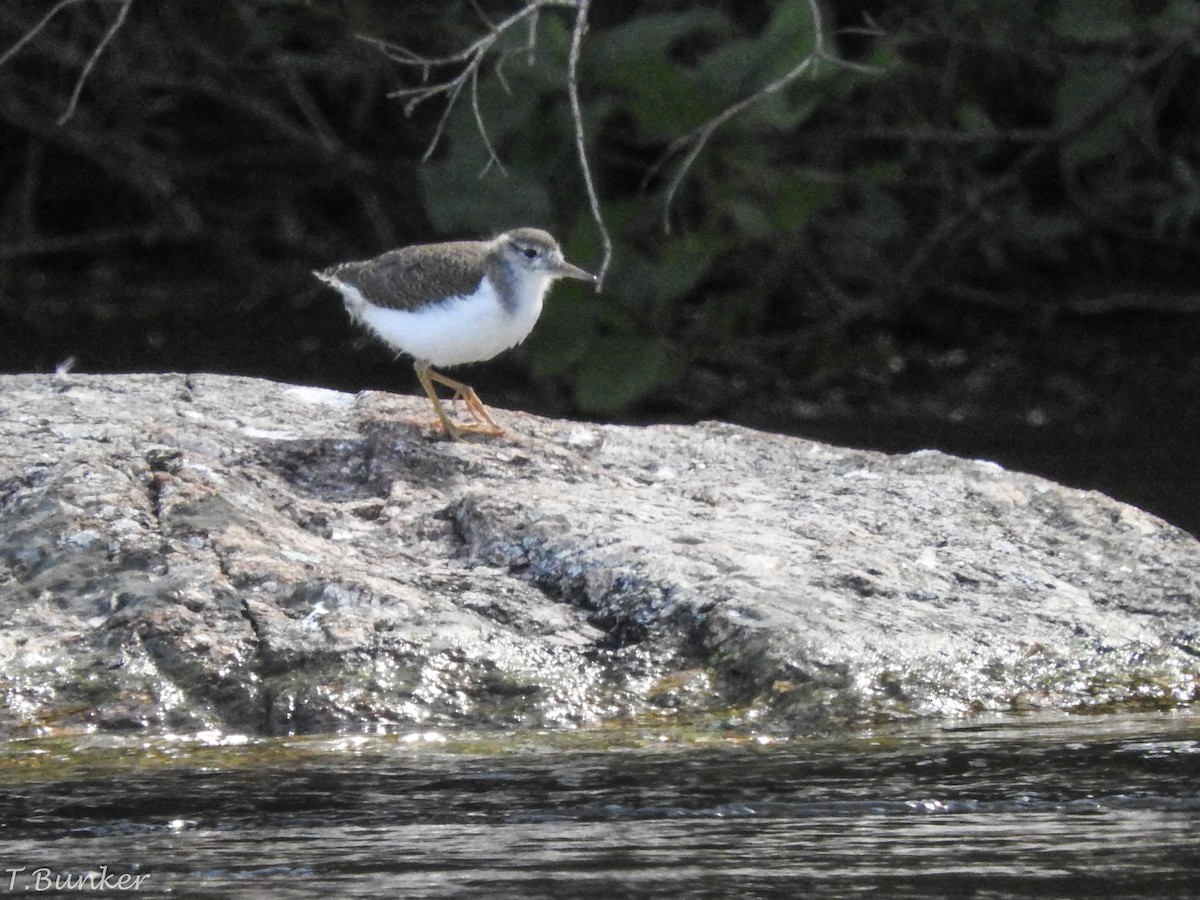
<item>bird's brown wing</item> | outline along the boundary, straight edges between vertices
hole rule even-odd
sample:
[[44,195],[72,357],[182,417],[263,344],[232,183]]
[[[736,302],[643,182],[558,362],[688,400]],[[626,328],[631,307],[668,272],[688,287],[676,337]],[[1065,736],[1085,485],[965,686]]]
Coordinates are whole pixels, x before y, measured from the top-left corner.
[[370,304],[387,308],[407,310],[417,308],[444,297],[470,294],[478,287],[480,280],[478,273],[486,258],[485,245],[469,242],[451,242],[438,244],[412,246],[390,251],[370,260],[340,264],[324,271],[322,275],[335,278],[356,288]]

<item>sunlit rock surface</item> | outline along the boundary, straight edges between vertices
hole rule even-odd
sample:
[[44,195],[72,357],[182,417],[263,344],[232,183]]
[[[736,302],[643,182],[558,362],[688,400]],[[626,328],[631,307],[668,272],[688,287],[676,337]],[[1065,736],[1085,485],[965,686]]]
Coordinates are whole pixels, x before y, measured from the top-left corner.
[[913,716],[957,716],[993,711],[1173,706],[1200,700],[1200,545],[1182,531],[1107,497],[935,452],[890,457],[715,424],[639,428],[556,422],[500,411],[508,437],[454,445],[433,434],[426,400],[375,393],[351,395],[242,378],[163,376],[0,376],[0,591],[1,731],[11,734],[52,727],[223,729],[271,733],[429,726],[566,727],[629,719],[794,732]]

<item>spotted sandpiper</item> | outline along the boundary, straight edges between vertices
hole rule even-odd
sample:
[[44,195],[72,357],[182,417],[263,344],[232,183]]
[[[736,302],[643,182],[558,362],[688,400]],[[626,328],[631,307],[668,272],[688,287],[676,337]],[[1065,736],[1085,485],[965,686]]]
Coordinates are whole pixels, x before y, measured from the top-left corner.
[[[391,347],[414,358],[414,369],[449,439],[462,440],[464,432],[495,436],[503,433],[472,388],[431,368],[487,360],[525,340],[539,317],[546,292],[554,280],[563,277],[594,281],[595,276],[566,261],[555,239],[543,230],[525,227],[507,231],[489,241],[461,241],[410,246],[390,251],[366,261],[343,263],[312,274],[341,292],[347,312]],[[452,423],[435,391],[434,381],[454,390],[454,399],[462,399],[476,423]]]

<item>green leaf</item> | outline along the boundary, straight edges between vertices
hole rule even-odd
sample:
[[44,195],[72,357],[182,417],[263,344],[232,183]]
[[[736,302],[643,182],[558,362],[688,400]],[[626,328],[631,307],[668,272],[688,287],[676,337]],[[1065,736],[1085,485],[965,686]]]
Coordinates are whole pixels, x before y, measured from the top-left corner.
[[583,412],[610,415],[618,413],[629,405],[662,385],[676,374],[676,367],[663,340],[653,335],[605,335],[594,340],[578,374],[575,385],[575,402]]
[[807,0],[786,0],[775,6],[770,19],[760,35],[755,37],[732,40],[706,55],[698,71],[710,90],[729,101],[752,93],[795,68],[815,47],[815,31],[811,8]]
[[629,307],[650,310],[673,308],[677,299],[688,294],[708,271],[717,254],[727,246],[728,235],[712,231],[696,232],[666,240],[653,255],[632,246],[626,248],[614,259],[613,284],[621,290],[623,298]]
[[904,178],[905,167],[902,161],[884,160],[856,168],[853,173],[854,180],[878,185],[896,184]]
[[702,32],[729,32],[729,23],[723,15],[713,10],[693,9],[675,13],[665,13],[636,16],[626,23],[599,33],[589,40],[587,60],[594,71],[594,82],[608,87],[621,94],[621,107],[631,115],[648,137],[655,139],[672,138],[708,119],[720,109],[719,98],[714,98],[692,75],[687,68],[672,59],[671,52],[674,47]]
[[807,0],[785,0],[776,6],[760,40],[764,50],[764,60],[767,64],[767,74],[771,79],[780,76],[791,70],[814,49],[816,37],[812,6]]
[[1056,123],[1061,130],[1073,128],[1096,108],[1121,89],[1126,77],[1119,71],[1109,68],[1098,68],[1094,69],[1075,67],[1068,70],[1059,82],[1056,94]]
[[808,223],[827,205],[839,195],[839,189],[833,184],[813,180],[802,172],[789,169],[760,166],[753,169],[737,171],[713,190],[715,206],[731,219],[740,233],[756,240],[773,240],[780,232],[788,233]]
[[443,162],[424,164],[418,171],[425,212],[436,231],[443,234],[464,233],[485,233],[495,229],[498,225],[553,221],[553,207],[544,178],[537,172],[529,173],[509,165],[507,176],[493,170],[480,176],[487,159],[484,152],[469,152],[465,150],[449,155]]
[[528,341],[534,377],[560,375],[573,369],[585,358],[593,346],[602,316],[605,299],[596,295],[593,288],[579,284],[564,284],[556,287],[545,307],[536,328]]
[[1060,36],[1079,41],[1109,41],[1129,36],[1138,22],[1130,0],[1059,0],[1057,13],[1050,24]]
[[780,181],[767,208],[768,215],[774,228],[783,231],[792,230],[814,219],[817,213],[839,195],[839,191],[834,185],[795,178],[789,178]]
[[795,96],[789,96],[789,91],[785,90],[767,97],[757,108],[757,116],[771,126],[781,131],[794,131],[807,122],[820,107],[815,97],[807,97],[798,101]]
[[[1134,89],[1097,121],[1089,125],[1065,144],[1060,152],[1066,164],[1076,168],[1114,153],[1123,146],[1130,132],[1140,129],[1147,101],[1141,89]],[[1121,72],[1110,69],[1086,69],[1076,68],[1068,71],[1061,80],[1057,90],[1057,123],[1060,129],[1071,130],[1111,99],[1125,89],[1125,76]]]
[[1200,20],[1200,7],[1192,0],[1170,0],[1162,11],[1151,18],[1152,28],[1160,27],[1173,31],[1192,31]]
[[636,15],[623,24],[596,34],[589,48],[589,56],[607,66],[620,67],[648,57],[666,55],[676,42],[702,31],[729,32],[729,23],[724,15],[712,9],[694,8],[678,12]]
[[739,232],[757,240],[768,240],[776,231],[761,203],[736,192],[729,192],[730,196],[721,203],[721,208],[733,221]]
[[959,130],[965,133],[993,133],[997,130],[986,110],[977,103],[965,101],[958,104],[954,111]]
[[697,79],[713,97],[719,98],[722,105],[728,104],[761,87],[762,78],[761,71],[762,53],[755,41],[743,38],[728,41],[705,55],[696,69]]
[[665,57],[647,57],[632,61],[622,68],[619,75],[610,75],[608,80],[624,93],[624,109],[632,115],[646,137],[652,139],[672,138],[704,122],[720,109],[711,97]]

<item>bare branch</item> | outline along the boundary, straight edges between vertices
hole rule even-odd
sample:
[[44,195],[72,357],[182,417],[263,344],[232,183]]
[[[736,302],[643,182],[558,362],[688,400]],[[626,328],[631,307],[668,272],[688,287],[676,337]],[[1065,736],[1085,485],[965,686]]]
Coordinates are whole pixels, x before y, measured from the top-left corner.
[[504,33],[527,18],[535,16],[543,6],[577,7],[577,0],[527,0],[527,5],[507,18],[491,26],[487,33],[456,52],[440,56],[425,56],[393,43],[364,35],[356,35],[357,39],[377,47],[397,63],[417,67],[428,67],[461,64],[479,65],[481,59]]
[[536,51],[537,29],[539,18],[538,11],[529,17],[526,41],[523,45],[503,52],[499,56],[493,70],[497,78],[506,92],[512,94],[503,70],[508,58],[522,54],[527,54],[527,65],[531,67],[535,65],[536,59]]
[[0,260],[10,260],[43,255],[65,253],[96,252],[120,245],[151,245],[162,239],[177,238],[181,235],[178,230],[172,230],[160,223],[99,229],[62,237],[34,237],[0,244]]
[[[538,12],[543,5],[575,6],[574,0],[530,0],[525,7],[494,25],[476,8],[489,27],[488,32],[457,52],[439,56],[426,56],[389,42],[361,35],[356,38],[374,46],[399,65],[421,70],[422,80],[427,82],[431,69],[461,64],[461,69],[456,75],[443,81],[390,92],[389,97],[408,98],[404,111],[409,114],[424,101],[441,96],[446,97],[446,106],[422,159],[428,162],[440,143],[454,106],[465,86],[470,85],[471,107],[477,130],[489,156],[482,172],[488,171],[494,165],[504,171],[490,138],[478,103],[478,73],[483,63],[496,44],[507,31],[527,19],[535,20]],[[496,66],[501,85],[507,86],[500,70],[507,54],[502,54]],[[532,45],[525,45],[517,51],[532,50]]]
[[[83,88],[102,53],[123,25],[133,0],[119,0],[121,6],[115,18],[87,59],[76,81],[65,111],[56,122],[60,126],[66,123],[73,115],[77,107]],[[75,5],[86,0],[60,0],[50,10],[11,47],[0,56],[0,67],[7,62],[26,45],[38,36],[58,13],[69,6]]]
[[470,0],[470,4],[483,23],[490,29],[495,30],[495,24],[479,4],[479,0]]
[[507,172],[498,156],[491,142],[487,129],[483,120],[478,100],[478,68],[473,68],[471,78],[471,106],[477,128],[488,154],[488,159],[478,176],[482,177],[494,164],[504,176]]
[[578,66],[582,43],[588,24],[587,19],[591,0],[580,0],[569,52],[567,88],[575,134],[575,142],[592,216],[600,233],[603,249],[602,263],[597,273],[597,291],[601,288],[612,257],[612,241],[604,221],[587,154],[583,118],[578,89]]
[[133,0],[124,0],[114,20],[97,45],[78,77],[66,109],[57,122],[60,126],[66,123],[74,113],[84,85],[101,54],[122,26],[132,4]]
[[[471,111],[477,131],[489,157],[480,176],[496,166],[501,172],[505,171],[486,126],[479,103],[479,75],[483,64],[506,33],[525,22],[528,36],[519,46],[497,52],[493,70],[504,91],[510,90],[503,68],[511,57],[527,53],[529,64],[533,65],[536,46],[538,17],[542,8],[559,7],[575,10],[567,74],[567,89],[574,132],[574,140],[592,217],[600,233],[604,251],[597,282],[599,288],[611,263],[612,242],[603,218],[586,147],[586,135],[578,88],[579,62],[583,39],[587,29],[591,0],[526,0],[524,7],[494,24],[476,5],[476,10],[489,28],[486,33],[459,50],[439,56],[427,56],[389,42],[361,35],[357,39],[376,47],[397,64],[420,72],[423,83],[419,86],[391,91],[389,97],[406,99],[405,112],[410,113],[423,102],[440,97],[445,98],[445,105],[422,159],[428,162],[442,140],[451,114],[464,89],[469,89]],[[457,67],[456,73],[442,80],[429,81],[431,71],[447,67]]]
[[838,58],[829,54],[825,47],[825,31],[818,0],[808,0],[813,22],[814,48],[785,73],[750,95],[732,104],[703,124],[672,142],[662,156],[649,170],[645,181],[650,180],[669,160],[685,150],[683,157],[668,184],[664,200],[663,221],[664,232],[670,234],[670,210],[680,187],[695,161],[717,129],[750,107],[783,89],[810,71],[814,72],[822,61],[842,67],[864,72],[878,72],[876,68]]
[[[1156,68],[1184,46],[1185,40],[1161,45],[1157,52],[1125,72],[1122,82],[1112,91],[1102,96],[1072,122],[1047,131],[1033,130],[1014,130],[1000,134],[996,139],[1029,142],[1027,146],[1000,176],[982,184],[969,204],[954,214],[942,217],[939,224],[926,234],[913,253],[896,274],[895,284],[907,288],[934,255],[957,240],[961,241],[979,221],[992,200],[1013,189],[1019,182],[1026,170],[1046,155],[1094,127],[1137,90],[1142,74]],[[1069,194],[1078,205],[1082,195],[1070,190]],[[965,135],[963,139],[978,140],[978,135]],[[1105,227],[1114,228],[1113,223],[1106,221]],[[914,139],[927,136],[918,132]]]
[[87,0],[59,0],[45,15],[42,19],[31,28],[11,47],[0,56],[0,67],[4,64],[37,36],[55,16],[58,12],[67,7]]
[[539,12],[536,10],[529,20],[527,45],[528,53],[528,57],[527,64],[532,67],[535,63],[536,32],[539,19]]

